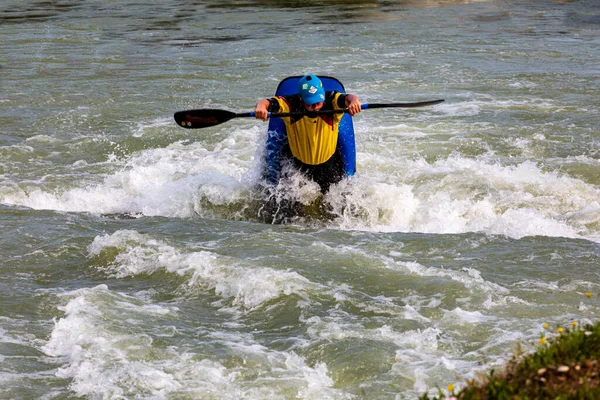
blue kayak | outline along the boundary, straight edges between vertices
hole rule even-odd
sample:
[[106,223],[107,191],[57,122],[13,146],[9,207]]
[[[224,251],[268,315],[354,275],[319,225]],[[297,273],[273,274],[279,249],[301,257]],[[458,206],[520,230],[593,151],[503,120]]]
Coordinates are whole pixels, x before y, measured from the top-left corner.
[[[287,143],[287,136],[285,124],[281,118],[271,118],[269,122],[266,146],[266,161],[265,178],[269,184],[275,184],[279,181],[281,170],[281,161],[283,149]],[[354,131],[352,117],[348,114],[344,114],[339,125],[339,129],[337,146],[342,156],[344,164],[346,177],[355,175],[356,161],[356,152]],[[286,78],[280,82],[274,96],[281,96],[294,95],[298,93],[298,82],[302,76],[292,76]],[[340,81],[335,78],[326,76],[319,76],[323,84],[325,91],[337,91],[345,94],[345,88]]]

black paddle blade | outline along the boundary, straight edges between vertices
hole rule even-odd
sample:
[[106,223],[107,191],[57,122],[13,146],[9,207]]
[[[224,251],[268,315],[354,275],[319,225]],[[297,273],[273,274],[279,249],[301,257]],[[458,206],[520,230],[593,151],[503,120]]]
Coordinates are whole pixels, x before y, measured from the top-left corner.
[[189,129],[196,129],[214,126],[225,122],[238,116],[236,113],[224,110],[212,109],[199,109],[195,110],[189,110],[176,112],[174,115],[174,119],[179,126]]

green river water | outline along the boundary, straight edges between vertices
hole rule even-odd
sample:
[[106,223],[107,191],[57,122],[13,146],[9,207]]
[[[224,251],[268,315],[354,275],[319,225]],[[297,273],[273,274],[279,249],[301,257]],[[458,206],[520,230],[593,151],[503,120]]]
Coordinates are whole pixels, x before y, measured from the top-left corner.
[[[596,322],[600,309],[600,4],[594,0],[554,1],[315,1],[8,1],[0,4],[0,384],[0,399],[410,399],[467,381],[510,360],[516,342],[530,352],[560,327]],[[258,100],[273,94],[281,78],[306,73],[335,76],[365,103],[408,102],[445,98],[445,103],[423,108],[366,110],[354,118],[357,146],[357,175],[335,186],[325,199],[335,212],[330,220],[300,218],[285,224],[266,224],[256,216],[262,202],[256,191],[263,164],[266,123],[242,117],[208,129],[186,130],[173,123],[173,112],[198,107],[250,112]],[[307,202],[316,194],[311,185],[287,189]]]

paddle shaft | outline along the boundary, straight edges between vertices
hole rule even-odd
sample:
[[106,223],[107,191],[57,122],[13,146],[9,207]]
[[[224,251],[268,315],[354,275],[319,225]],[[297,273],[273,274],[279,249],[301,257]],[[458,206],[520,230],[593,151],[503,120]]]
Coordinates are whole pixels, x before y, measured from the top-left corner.
[[[414,108],[438,104],[444,101],[443,99],[430,101],[409,103],[367,103],[361,104],[361,110],[380,108]],[[283,113],[268,113],[269,118],[279,118],[292,116],[328,114],[346,113],[350,112],[346,109],[339,110],[326,110],[322,111]],[[255,117],[255,112],[248,112],[246,113],[236,113],[236,117]]]

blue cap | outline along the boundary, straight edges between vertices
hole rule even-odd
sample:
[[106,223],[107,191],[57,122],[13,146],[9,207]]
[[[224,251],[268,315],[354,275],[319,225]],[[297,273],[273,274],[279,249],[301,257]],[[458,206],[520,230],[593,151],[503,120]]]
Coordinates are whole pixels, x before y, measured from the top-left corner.
[[325,101],[325,92],[321,80],[316,76],[312,74],[303,76],[298,83],[298,91],[301,96],[304,103],[309,105]]

